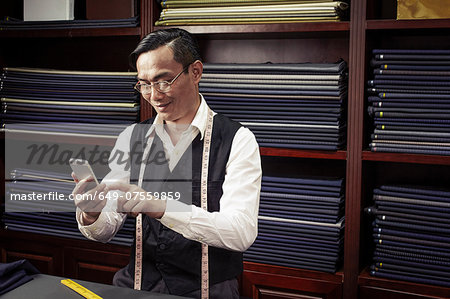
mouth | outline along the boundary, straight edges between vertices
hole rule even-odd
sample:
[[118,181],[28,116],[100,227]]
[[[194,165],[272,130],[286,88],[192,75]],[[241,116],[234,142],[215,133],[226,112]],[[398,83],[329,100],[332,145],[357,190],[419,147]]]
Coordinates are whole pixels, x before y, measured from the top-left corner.
[[158,111],[163,111],[172,103],[170,102],[162,104],[156,104],[154,105],[155,109],[160,110]]

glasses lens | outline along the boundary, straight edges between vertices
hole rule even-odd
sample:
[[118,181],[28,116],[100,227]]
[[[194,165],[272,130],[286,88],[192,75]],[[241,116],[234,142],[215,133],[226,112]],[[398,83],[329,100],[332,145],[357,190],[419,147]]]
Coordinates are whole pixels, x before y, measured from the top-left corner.
[[136,90],[143,94],[147,94],[151,92],[151,86],[150,86],[146,84],[137,84],[135,87]]
[[156,85],[157,90],[161,92],[168,92],[170,90],[171,86],[169,82],[165,81],[161,82],[158,82]]

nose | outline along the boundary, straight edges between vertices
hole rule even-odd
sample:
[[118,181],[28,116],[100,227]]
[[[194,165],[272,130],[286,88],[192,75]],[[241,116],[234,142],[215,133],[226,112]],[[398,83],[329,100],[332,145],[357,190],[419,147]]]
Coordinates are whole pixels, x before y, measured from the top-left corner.
[[153,86],[151,88],[152,91],[150,95],[149,96],[150,101],[158,101],[162,99],[164,95],[165,94],[159,91]]

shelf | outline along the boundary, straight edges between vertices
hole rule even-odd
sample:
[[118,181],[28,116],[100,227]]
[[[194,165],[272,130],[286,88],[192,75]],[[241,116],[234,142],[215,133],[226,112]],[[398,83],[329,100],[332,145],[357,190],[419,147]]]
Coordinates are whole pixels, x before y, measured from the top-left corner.
[[273,148],[261,147],[260,152],[262,156],[279,156],[284,157],[307,158],[330,159],[342,160],[346,160],[347,154],[346,150],[341,150],[333,152],[331,151],[307,150],[290,149],[282,148]]
[[[304,33],[334,33],[338,32],[349,33],[349,21],[341,21],[339,22],[313,22],[291,23],[263,24],[233,25],[203,25],[177,26],[177,28],[181,28],[197,35],[207,35],[212,37],[217,36],[230,36],[234,38],[237,36],[242,36],[242,38],[262,37],[265,38],[279,38],[286,34],[294,34],[296,35]],[[172,28],[170,26],[155,26],[154,29]]]
[[244,261],[244,271],[246,272],[250,271],[255,272],[260,272],[274,274],[296,277],[306,278],[310,279],[319,280],[323,280],[332,282],[337,283],[341,283],[344,279],[343,272],[339,271],[335,273],[328,273],[317,271],[293,268],[287,268],[287,267],[249,262]]
[[362,159],[366,161],[396,162],[422,164],[450,165],[450,156],[429,155],[411,154],[389,153],[374,152],[368,151],[362,151]]
[[397,30],[420,29],[450,29],[450,19],[434,19],[432,20],[368,20],[366,23],[366,30]]
[[424,295],[424,297],[420,296],[420,298],[449,298],[449,289],[444,287],[416,283],[376,277],[370,275],[367,267],[361,273],[358,278],[358,283],[359,287],[369,287],[373,288],[389,290],[395,293],[403,293],[419,295],[419,294]]
[[141,31],[141,27],[135,27],[131,28],[87,28],[65,29],[57,29],[35,30],[4,30],[0,31],[0,38],[42,38],[65,37],[102,37],[129,36],[133,36],[140,37]]

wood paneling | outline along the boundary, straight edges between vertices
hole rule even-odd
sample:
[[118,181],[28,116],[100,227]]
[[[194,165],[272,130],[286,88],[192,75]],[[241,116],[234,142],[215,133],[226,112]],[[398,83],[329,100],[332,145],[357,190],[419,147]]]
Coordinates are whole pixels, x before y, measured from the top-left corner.
[[[244,271],[241,278],[242,294],[244,297],[265,298],[342,298],[342,273],[335,274],[321,273],[321,272],[266,265],[254,263],[245,263],[244,267]],[[276,297],[278,293],[280,297]]]
[[123,253],[107,252],[100,250],[81,249],[74,247],[64,248],[65,264],[64,262],[65,270],[65,275],[71,277],[78,279],[90,281],[94,281],[108,284],[112,284],[112,280],[115,273],[120,269],[127,265],[129,260],[129,254]]

